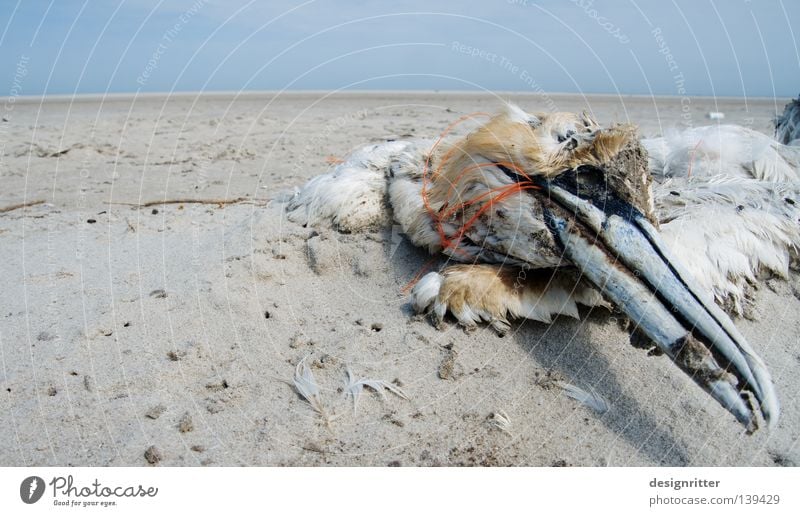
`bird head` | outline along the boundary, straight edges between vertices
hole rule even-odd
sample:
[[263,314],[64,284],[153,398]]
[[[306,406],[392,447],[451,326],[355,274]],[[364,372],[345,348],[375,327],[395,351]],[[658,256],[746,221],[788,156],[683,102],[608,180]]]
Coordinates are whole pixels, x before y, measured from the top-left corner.
[[491,261],[515,262],[534,268],[572,266],[630,318],[634,328],[648,337],[658,348],[752,432],[758,425],[757,413],[772,426],[778,420],[779,406],[767,368],[731,321],[674,257],[659,236],[652,198],[648,160],[634,127],[620,124],[605,129],[586,114],[559,113],[529,114],[514,106],[510,107],[441,153],[431,191],[431,205],[438,208],[440,232],[456,245],[444,246],[444,252]]
[[509,159],[537,175],[551,177],[569,169],[588,164],[597,165],[611,159],[630,139],[635,137],[635,132],[631,126],[618,126],[612,129],[604,129],[587,113],[576,114],[568,112],[540,113],[527,113],[510,103],[505,110],[468,135],[462,143],[463,150],[467,153],[479,152],[488,158]]

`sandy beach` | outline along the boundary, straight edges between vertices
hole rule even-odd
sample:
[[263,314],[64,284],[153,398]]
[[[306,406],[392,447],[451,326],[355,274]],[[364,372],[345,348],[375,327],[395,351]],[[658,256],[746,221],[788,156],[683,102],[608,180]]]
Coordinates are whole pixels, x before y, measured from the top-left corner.
[[[529,94],[305,92],[295,93],[197,94],[63,98],[6,98],[0,130],[2,188],[0,192],[0,432],[0,466],[295,466],[318,465],[355,466],[643,466],[795,466],[800,464],[800,275],[763,279],[745,316],[734,321],[771,369],[783,410],[777,429],[750,434],[665,357],[654,357],[630,345],[618,317],[605,310],[582,311],[580,321],[561,317],[552,324],[517,323],[503,339],[486,327],[468,334],[453,323],[438,331],[425,318],[413,316],[402,290],[431,258],[405,241],[397,226],[362,234],[343,234],[326,227],[303,227],[286,219],[283,201],[298,187],[361,144],[402,138],[435,137],[463,113],[498,110],[503,100],[513,100],[527,110],[591,111],[601,123],[632,122],[647,136],[710,123],[707,112],[724,112],[725,120],[770,134],[772,119],[788,99],[666,98]],[[330,416],[327,422],[292,387],[295,366],[306,356]],[[408,396],[363,390],[356,410],[345,389],[348,368],[356,377],[389,382]],[[609,404],[604,414],[580,404],[555,385],[560,381],[594,391]],[[511,424],[500,430],[492,414],[505,414]]]

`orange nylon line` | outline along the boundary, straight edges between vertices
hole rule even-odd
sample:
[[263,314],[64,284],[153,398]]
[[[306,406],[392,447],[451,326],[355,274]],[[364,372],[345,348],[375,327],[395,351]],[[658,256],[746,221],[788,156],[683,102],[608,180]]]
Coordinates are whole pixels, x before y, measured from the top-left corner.
[[[539,187],[532,184],[516,183],[491,190],[483,195],[500,191],[498,195],[489,200],[489,202],[480,208],[460,229],[457,236],[451,239],[445,237],[443,241],[443,248],[447,249],[452,247],[453,251],[468,256],[467,251],[454,247],[463,236],[477,221],[479,217],[492,208],[495,202],[503,199],[515,193],[531,189],[539,189]],[[437,257],[431,257],[422,267],[412,280],[401,289],[401,293],[405,295],[414,287],[437,259]]]
[[433,256],[425,263],[417,273],[401,290],[401,294],[405,295],[411,290],[430,269],[434,262],[438,260],[438,256]]
[[[500,165],[512,169],[520,175],[524,177],[527,181],[531,181],[530,177],[521,169],[513,163],[507,162],[491,162],[489,163],[475,164],[467,167],[459,173],[459,176],[452,182],[445,199],[449,202],[454,189],[455,185],[465,173],[469,171],[486,167]],[[441,218],[447,218],[461,207],[471,205],[485,197],[486,194],[501,190],[506,187],[500,187],[490,190],[467,202],[466,204],[462,203],[453,207],[449,211],[445,211],[443,215],[440,215]],[[513,183],[516,184],[524,184],[522,183]]]
[[472,205],[497,192],[502,192],[510,188],[515,188],[519,185],[515,183],[516,184],[507,185],[489,190],[472,199],[460,203],[453,206],[447,211],[444,212],[441,216],[442,219],[447,219],[459,210],[461,210]]
[[[460,181],[465,174],[473,170],[479,169],[488,166],[494,166],[493,163],[476,163],[467,167],[466,167],[460,171],[457,177],[450,182],[450,186],[447,193],[444,198],[446,203],[449,204],[452,196],[454,192],[455,187]],[[452,214],[452,210],[451,212],[446,212],[439,217],[446,218]]]
[[446,163],[448,163],[451,158],[453,153],[459,148],[453,145],[445,154],[437,168],[432,175],[432,179],[438,178],[440,174],[442,169]]
[[[430,155],[447,135],[459,124],[469,119],[481,116],[488,117],[492,116],[488,113],[484,112],[474,112],[462,116],[458,119],[447,126],[444,131],[440,134],[437,140],[431,148],[428,158],[430,159]],[[430,163],[426,163],[426,169],[428,164]]]
[[479,116],[491,116],[487,113],[483,112],[475,112],[463,116],[453,122],[444,130],[431,148],[429,152],[423,168],[422,179],[422,185],[421,194],[424,206],[429,215],[435,221],[437,232],[442,242],[446,240],[440,219],[437,216],[430,203],[428,195],[428,188],[430,160],[435,150],[447,135],[459,124],[469,119]]
[[458,235],[458,239],[477,222],[478,218],[486,212],[493,208],[494,204],[513,194],[518,193],[524,190],[533,189],[538,189],[538,187],[534,185],[530,185],[514,184],[504,188],[497,196],[493,197],[478,210],[461,228]]
[[450,124],[448,126],[440,135],[429,151],[423,170],[423,181],[427,177],[430,165],[430,160],[433,153],[447,135],[459,124],[469,119],[480,116],[485,116],[487,117],[492,116],[488,113],[484,112],[474,112],[463,116]]
[[[464,168],[450,185],[442,207],[438,212],[431,206],[428,193],[430,181],[438,179],[442,170],[452,157],[457,148],[453,147],[446,152],[436,170],[430,175],[430,162],[434,152],[448,134],[459,124],[469,119],[480,116],[492,116],[484,112],[475,112],[463,116],[450,124],[439,136],[430,149],[423,167],[421,195],[424,206],[429,216],[435,225],[443,250],[450,249],[468,256],[468,252],[457,247],[465,233],[475,224],[482,215],[493,208],[494,204],[510,196],[526,190],[540,188],[530,183],[531,179],[517,164],[509,162],[495,162],[475,164]],[[493,167],[499,165],[504,166],[513,170],[528,181],[519,183],[515,183],[492,189],[469,201],[448,207],[456,185],[467,172],[487,167]],[[444,232],[443,221],[457,212],[482,201],[495,193],[466,223],[462,224],[454,238],[449,238]],[[402,288],[401,292],[405,294],[414,287],[435,261],[435,257],[430,259],[407,285]]]
[[489,162],[487,163],[475,163],[461,170],[458,175],[451,183],[447,193],[445,196],[445,205],[449,202],[454,190],[455,186],[467,172],[485,167],[501,165],[512,169],[530,182],[530,177],[521,169],[516,165],[510,162]]
[[539,187],[531,184],[524,184],[517,183],[494,189],[487,193],[501,192],[493,197],[476,212],[466,223],[462,225],[455,237],[447,240],[445,248],[451,248],[452,246],[453,251],[462,253],[466,255],[466,252],[456,247],[464,235],[477,221],[481,215],[492,209],[495,203],[500,201],[511,195],[518,193],[524,190],[535,189],[539,189]]
[[[485,192],[478,197],[467,202],[458,204],[454,206],[444,214],[439,216],[439,221],[448,219],[455,212],[473,204],[498,191],[504,192],[510,189],[516,189],[518,185],[509,185]],[[445,235],[444,234],[442,242],[443,248],[453,248],[454,251],[460,251],[457,246],[468,227],[462,225],[454,238],[450,238]],[[488,202],[491,204],[491,200]]]
[[[465,202],[461,207],[466,208],[481,201],[488,194],[499,192],[497,196],[490,199],[488,203],[492,204],[495,200],[500,200],[506,197],[511,193],[518,193],[523,190],[523,185],[518,183],[517,183],[503,187],[499,187],[488,191],[478,197]],[[538,189],[538,187],[532,186],[530,187],[533,188]]]

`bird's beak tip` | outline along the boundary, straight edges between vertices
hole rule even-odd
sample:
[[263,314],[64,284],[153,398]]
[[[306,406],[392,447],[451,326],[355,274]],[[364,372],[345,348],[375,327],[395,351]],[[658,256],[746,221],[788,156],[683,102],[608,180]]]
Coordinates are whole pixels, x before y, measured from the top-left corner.
[[694,280],[663,244],[655,228],[641,213],[610,193],[606,205],[600,206],[599,198],[584,199],[569,185],[549,184],[545,215],[548,226],[568,259],[615,305],[677,365],[733,415],[750,433],[758,427],[757,412],[762,415],[767,428],[775,428],[780,412],[772,381],[765,365],[735,327],[729,317],[698,288]]

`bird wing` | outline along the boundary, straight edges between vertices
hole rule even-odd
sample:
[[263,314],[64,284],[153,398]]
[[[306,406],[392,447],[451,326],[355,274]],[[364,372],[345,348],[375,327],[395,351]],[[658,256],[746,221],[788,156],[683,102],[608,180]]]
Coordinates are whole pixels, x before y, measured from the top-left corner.
[[663,239],[703,288],[728,310],[739,314],[743,314],[749,286],[765,271],[785,278],[800,246],[800,182],[798,178],[799,148],[785,146],[764,135],[740,126],[723,125],[695,128],[661,138],[642,140],[650,155],[650,167],[656,181],[654,185],[654,199]]
[[692,128],[681,131],[670,131],[663,137],[641,140],[649,155],[649,170],[657,181],[672,178],[710,178],[715,176],[738,177],[775,182],[797,182],[800,178],[797,171],[800,167],[800,147],[784,145],[766,135],[745,127],[736,125],[717,125]]
[[355,232],[384,225],[391,219],[386,202],[387,186],[387,176],[391,162],[399,157],[413,144],[409,141],[392,141],[359,147],[349,154],[346,159],[324,174],[311,178],[289,201],[287,207],[288,218],[294,222],[313,225],[324,221],[345,232]]

